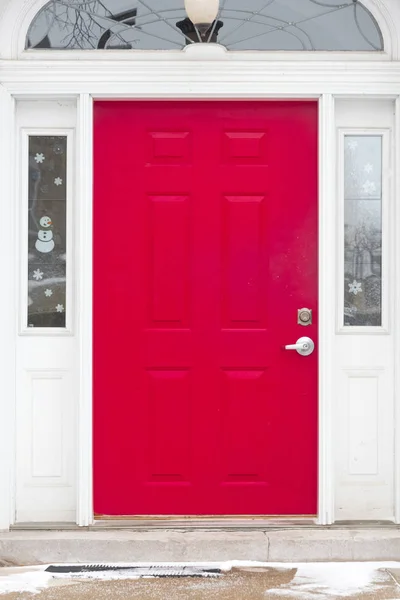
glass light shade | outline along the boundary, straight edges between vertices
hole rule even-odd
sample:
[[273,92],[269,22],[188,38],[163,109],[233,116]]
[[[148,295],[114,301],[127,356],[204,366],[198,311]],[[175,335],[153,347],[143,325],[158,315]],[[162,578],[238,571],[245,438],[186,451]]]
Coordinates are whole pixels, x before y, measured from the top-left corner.
[[206,24],[211,25],[217,17],[219,9],[219,0],[185,0],[185,9],[188,16],[194,25]]

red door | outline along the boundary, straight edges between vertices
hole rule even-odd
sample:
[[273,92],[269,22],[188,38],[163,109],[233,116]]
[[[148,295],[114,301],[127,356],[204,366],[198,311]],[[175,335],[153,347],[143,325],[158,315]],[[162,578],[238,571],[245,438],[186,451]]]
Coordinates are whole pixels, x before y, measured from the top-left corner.
[[[94,300],[94,511],[100,515],[231,515],[235,514],[310,515],[317,512],[317,352],[305,357],[283,348],[305,335],[317,340],[317,104],[313,102],[95,102]],[[298,324],[298,308],[313,309],[313,324],[305,328]]]

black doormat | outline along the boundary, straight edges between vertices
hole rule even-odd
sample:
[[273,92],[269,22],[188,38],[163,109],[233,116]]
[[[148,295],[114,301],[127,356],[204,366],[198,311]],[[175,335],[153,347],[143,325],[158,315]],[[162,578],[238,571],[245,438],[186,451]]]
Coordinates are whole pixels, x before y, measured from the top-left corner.
[[191,566],[168,565],[158,566],[143,566],[127,565],[123,566],[105,565],[50,565],[45,571],[56,574],[86,574],[98,572],[110,572],[119,573],[127,575],[128,573],[134,577],[218,577],[221,573],[221,569],[217,568],[211,568]]

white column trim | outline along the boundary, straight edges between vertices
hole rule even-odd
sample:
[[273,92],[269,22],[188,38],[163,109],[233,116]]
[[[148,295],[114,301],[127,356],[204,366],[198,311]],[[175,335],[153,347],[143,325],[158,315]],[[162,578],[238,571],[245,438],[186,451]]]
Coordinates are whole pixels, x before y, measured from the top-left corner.
[[4,87],[0,84],[0,125],[1,139],[0,146],[1,214],[2,220],[7,226],[2,228],[2,234],[0,238],[0,267],[3,281],[6,282],[0,295],[0,314],[2,315],[0,353],[0,379],[1,383],[0,406],[0,530],[9,528],[15,519],[14,507],[15,489],[15,424],[16,388],[15,384],[16,372],[17,301],[18,271],[18,254],[15,242],[18,224],[16,218],[16,205],[14,193],[14,175],[16,171],[15,132],[15,100]]
[[395,288],[394,293],[393,323],[394,331],[394,411],[395,447],[394,451],[395,455],[394,466],[395,471],[394,476],[394,505],[395,523],[400,524],[400,403],[399,399],[400,391],[400,317],[399,313],[400,293],[400,262],[399,258],[400,248],[400,239],[398,233],[400,230],[400,209],[399,205],[400,195],[400,177],[399,173],[400,163],[400,97],[397,97],[395,103],[395,116],[393,176],[393,192],[394,200],[392,204],[394,219],[394,248],[394,267],[395,271],[394,284]]
[[332,447],[332,405],[334,397],[333,375],[334,361],[335,309],[335,295],[332,291],[335,287],[335,246],[336,224],[336,173],[335,168],[336,158],[335,145],[335,100],[331,94],[325,94],[320,97],[319,109],[319,271],[319,483],[318,524],[325,526],[334,522],[334,469]]
[[92,156],[93,144],[93,101],[90,94],[80,94],[78,102],[77,152],[77,201],[75,207],[77,234],[76,268],[77,278],[77,319],[79,343],[78,361],[79,385],[78,414],[78,476],[77,525],[82,526],[88,526],[93,522],[92,447],[92,288],[92,246],[93,234],[92,230],[93,216],[92,200],[93,196],[93,160]]

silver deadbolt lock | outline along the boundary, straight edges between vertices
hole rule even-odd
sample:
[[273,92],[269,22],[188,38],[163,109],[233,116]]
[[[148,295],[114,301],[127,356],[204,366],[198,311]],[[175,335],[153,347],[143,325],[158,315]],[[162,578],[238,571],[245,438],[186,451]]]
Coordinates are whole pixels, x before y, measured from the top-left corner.
[[304,326],[308,326],[312,324],[312,310],[307,308],[303,308],[298,310],[298,324]]

